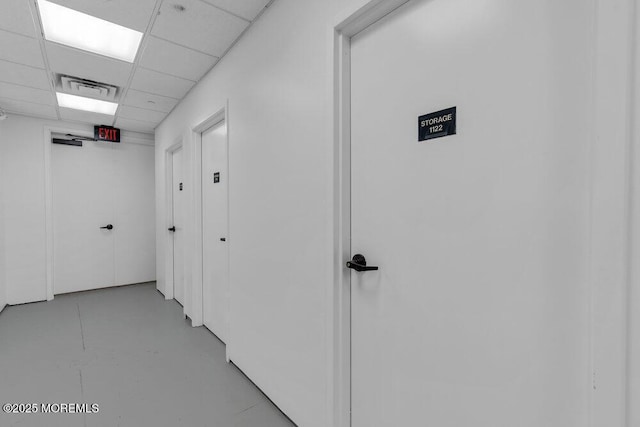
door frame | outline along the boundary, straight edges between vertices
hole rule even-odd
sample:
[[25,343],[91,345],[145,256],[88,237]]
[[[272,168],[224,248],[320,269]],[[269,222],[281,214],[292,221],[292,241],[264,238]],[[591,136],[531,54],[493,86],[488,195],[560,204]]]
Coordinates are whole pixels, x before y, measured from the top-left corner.
[[[167,221],[163,229],[163,233],[165,233],[165,248],[168,248],[165,252],[165,283],[164,295],[166,300],[170,300],[175,298],[174,285],[174,239],[172,234],[167,232],[169,227],[173,226],[173,154],[184,147],[181,137],[170,146],[166,149],[164,154],[165,158],[165,217]],[[183,307],[183,314],[186,313],[186,307]]]
[[332,387],[328,387],[329,417],[335,427],[349,427],[351,423],[351,274],[343,265],[351,256],[351,85],[351,69],[350,58],[351,38],[366,27],[378,21],[411,0],[369,0],[363,2],[359,8],[346,12],[336,20],[331,32],[330,39],[333,46],[333,82],[331,96],[333,100],[333,158],[331,164],[332,187],[331,236],[332,247],[331,268],[333,285],[330,289],[328,300],[330,304],[328,334],[331,338],[328,344],[329,376],[328,380]]
[[[65,124],[59,125],[51,125],[45,124],[43,127],[43,157],[44,183],[44,199],[45,213],[44,217],[45,229],[45,292],[47,301],[54,300],[54,243],[53,220],[53,193],[52,144],[51,140],[54,133],[65,134],[72,134],[89,138],[94,138],[92,130],[87,128],[75,127],[69,126]],[[155,146],[152,141],[134,137],[130,135],[122,134],[122,143],[131,143],[150,146]]]
[[[585,322],[589,347],[584,349],[589,359],[589,371],[584,373],[587,413],[584,417],[589,427],[631,427],[628,423],[632,416],[630,397],[640,391],[640,378],[628,380],[628,373],[639,367],[630,363],[630,332],[640,333],[640,315],[630,317],[631,310],[640,310],[640,261],[637,252],[640,247],[640,216],[631,214],[633,205],[637,205],[635,212],[640,212],[640,194],[634,197],[632,190],[640,190],[640,174],[633,174],[632,152],[640,162],[640,150],[635,149],[633,138],[640,133],[640,120],[634,121],[633,115],[640,100],[640,90],[634,77],[635,70],[640,70],[640,39],[635,28],[640,20],[635,0],[613,0],[617,7],[611,7],[611,0],[593,0],[593,30],[591,42],[594,47],[591,74],[593,78],[592,108],[594,121],[591,139],[586,142],[590,153],[590,170],[586,179],[590,187],[590,246],[585,275],[591,297],[589,307],[585,307]],[[350,157],[351,145],[351,68],[350,59],[351,37],[411,0],[362,0],[357,7],[347,11],[338,17],[330,31],[329,40],[333,48],[331,60],[333,76],[330,88],[333,101],[333,154],[330,173],[332,177],[329,240],[331,244],[331,282],[328,298],[328,383],[328,416],[335,427],[349,427],[351,423],[351,274],[343,265],[351,256],[351,161]],[[636,298],[629,303],[630,294]]]
[[[202,133],[223,120],[227,125],[227,146],[229,150],[228,99],[224,105],[216,109],[214,113],[199,122],[191,128],[190,135],[192,146],[192,155],[190,160],[193,195],[192,205],[194,214],[193,221],[193,240],[192,275],[190,295],[190,315],[193,327],[203,326],[203,219],[202,186]],[[229,159],[230,154],[228,149],[226,158]],[[226,242],[230,242],[229,235]]]
[[[203,148],[202,143],[202,134],[207,131],[222,124],[227,128],[226,115],[226,108],[223,108],[195,128],[198,134],[196,146],[196,152],[199,156],[200,170],[200,209],[196,211],[200,213],[200,220],[199,224],[203,227],[204,211],[203,212],[204,201],[202,171],[202,162],[203,158],[202,153]],[[227,187],[227,229],[226,233],[227,241],[227,252],[229,253],[229,216],[229,145],[228,128],[225,134],[227,174],[225,184]],[[198,235],[201,240],[202,271],[203,275],[202,282],[202,290],[200,294],[202,314],[202,321],[204,327],[204,231],[202,227],[200,235]],[[225,345],[228,340],[229,330],[229,306],[225,307],[225,316],[224,333],[226,338]],[[227,262],[227,270],[229,273],[230,264],[231,263]],[[227,297],[229,294],[229,289],[227,288]]]

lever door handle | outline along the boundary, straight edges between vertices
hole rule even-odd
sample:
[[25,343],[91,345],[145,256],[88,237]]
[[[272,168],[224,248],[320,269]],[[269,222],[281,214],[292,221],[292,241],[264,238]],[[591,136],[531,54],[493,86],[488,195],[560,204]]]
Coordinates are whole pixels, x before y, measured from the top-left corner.
[[226,242],[226,238],[223,237],[219,239],[221,240],[219,241]]
[[374,271],[380,269],[376,266],[367,266],[365,257],[361,254],[357,254],[353,256],[352,261],[348,261],[346,264],[346,267],[355,270],[359,272],[368,271]]
[[167,229],[169,230],[167,231],[176,232],[176,228],[177,227],[173,226]]
[[114,228],[112,224],[108,224],[108,225],[101,227],[100,228],[100,229],[104,229],[111,230]]

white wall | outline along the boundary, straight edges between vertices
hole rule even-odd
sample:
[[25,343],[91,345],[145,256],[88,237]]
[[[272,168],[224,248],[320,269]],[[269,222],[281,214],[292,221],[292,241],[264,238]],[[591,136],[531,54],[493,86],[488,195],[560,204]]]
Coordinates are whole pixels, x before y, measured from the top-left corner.
[[338,0],[321,1],[276,0],[234,48],[156,130],[157,224],[158,289],[165,293],[164,246],[169,223],[165,210],[165,149],[184,137],[187,162],[193,155],[190,129],[215,113],[229,101],[230,212],[229,235],[231,299],[230,334],[227,347],[231,359],[295,422],[302,426],[328,426],[327,390],[329,375],[327,368],[328,298],[331,281],[330,203],[332,144],[331,87],[332,27],[340,13],[362,2]]
[[[186,191],[192,206],[195,202],[191,185],[196,179],[189,166],[195,157],[191,129],[228,103],[230,174],[230,232],[229,236],[231,297],[228,355],[299,426],[330,426],[331,375],[328,368],[331,364],[330,291],[332,287],[331,192],[333,143],[332,112],[332,26],[367,1],[359,0],[314,2],[310,0],[276,0],[236,46],[195,88],[156,130],[157,236],[158,290],[166,293],[165,260],[166,228],[171,225],[165,211],[165,150],[179,139],[185,142]],[[610,360],[594,360],[591,372],[584,372],[584,383],[590,382],[597,371],[614,382],[591,401],[592,420],[599,420],[599,414],[621,413],[619,396],[609,390],[619,385],[623,347],[617,344]],[[621,85],[629,84],[617,72],[613,59],[626,58],[629,44],[606,44],[600,61],[594,60],[594,69],[585,72],[603,79],[593,83],[597,90],[606,91],[605,76],[612,76]],[[590,270],[605,272],[589,280],[597,297],[598,289],[621,290],[626,284],[617,271],[600,270],[600,266],[620,257],[603,249],[592,254],[596,258]],[[597,188],[599,192],[624,186],[623,170],[599,151],[612,143],[605,137],[595,142],[593,168],[604,174],[614,171],[615,178]],[[620,206],[596,195],[592,200],[592,208],[605,207],[592,224],[598,236],[611,225],[617,227],[625,213]],[[606,21],[599,22],[594,15],[592,23],[598,22],[598,38],[594,33],[593,42],[624,36],[627,27]],[[590,339],[589,315],[598,321],[599,305],[584,308],[584,323],[576,325],[575,333]],[[624,115],[602,123],[602,131],[613,122],[622,130],[627,126]],[[608,236],[602,235],[603,248],[621,243],[620,235]],[[626,14],[629,0],[615,0],[617,14]],[[592,351],[606,350],[611,342],[595,339]],[[613,104],[626,106],[624,96],[616,92],[615,97],[605,98]],[[616,133],[616,146],[624,146],[628,141]],[[191,295],[185,310],[199,301],[197,296]],[[191,235],[190,255],[199,249]],[[616,403],[602,410],[592,406],[608,406],[602,399]],[[624,314],[621,307],[615,307],[614,318]],[[624,193],[616,191],[616,201],[624,199]],[[192,279],[187,268],[187,288]],[[611,426],[622,427],[617,418]],[[196,218],[191,207],[190,218]],[[600,178],[584,177],[592,181]]]
[[45,216],[43,134],[43,121],[12,115],[2,123],[3,137],[0,145],[1,179],[5,183],[4,194],[5,204],[4,208],[6,279],[8,304],[16,304],[46,300],[45,263]]
[[[74,129],[93,133],[93,128],[88,125],[32,118],[11,114],[9,118],[0,123],[1,134],[0,145],[0,179],[4,184],[3,194],[4,206],[4,233],[6,296],[8,304],[18,304],[46,300],[46,254],[44,144],[44,127],[49,126]],[[123,140],[129,136],[145,139],[151,143],[152,137],[148,135],[122,132]]]

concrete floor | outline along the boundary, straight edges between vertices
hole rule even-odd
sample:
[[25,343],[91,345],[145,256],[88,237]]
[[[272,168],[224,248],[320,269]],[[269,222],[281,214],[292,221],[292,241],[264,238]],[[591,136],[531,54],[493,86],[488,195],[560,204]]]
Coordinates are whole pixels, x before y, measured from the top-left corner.
[[225,363],[225,346],[205,328],[192,328],[189,321],[183,319],[181,307],[174,301],[167,301],[156,291],[154,283],[57,296],[53,301],[6,308],[0,315],[0,403],[98,403],[100,412],[85,414],[0,414],[0,426],[49,427],[114,427],[118,426],[141,427],[289,427],[293,425],[234,365]]

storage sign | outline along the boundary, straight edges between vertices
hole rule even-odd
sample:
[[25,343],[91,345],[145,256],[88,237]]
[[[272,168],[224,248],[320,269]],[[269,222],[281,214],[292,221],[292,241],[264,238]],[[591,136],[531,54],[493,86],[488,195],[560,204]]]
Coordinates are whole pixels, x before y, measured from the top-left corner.
[[456,107],[446,109],[418,117],[418,123],[419,141],[423,141],[427,140],[456,134]]
[[120,142],[120,129],[108,126],[94,126],[94,139],[98,141]]

